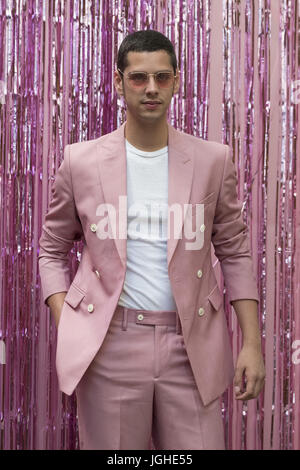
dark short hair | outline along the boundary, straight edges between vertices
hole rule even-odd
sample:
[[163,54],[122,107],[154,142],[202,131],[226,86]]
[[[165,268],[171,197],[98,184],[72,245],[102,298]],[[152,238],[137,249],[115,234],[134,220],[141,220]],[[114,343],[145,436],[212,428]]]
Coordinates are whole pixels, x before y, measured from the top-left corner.
[[166,36],[159,32],[155,30],[147,29],[149,30],[143,30],[137,31],[126,36],[123,40],[120,46],[118,51],[117,62],[117,68],[123,72],[125,68],[129,65],[127,55],[130,51],[137,52],[143,52],[145,51],[150,52],[160,50],[165,50],[169,55],[171,64],[174,70],[174,74],[176,74],[177,64],[177,60],[173,44]]

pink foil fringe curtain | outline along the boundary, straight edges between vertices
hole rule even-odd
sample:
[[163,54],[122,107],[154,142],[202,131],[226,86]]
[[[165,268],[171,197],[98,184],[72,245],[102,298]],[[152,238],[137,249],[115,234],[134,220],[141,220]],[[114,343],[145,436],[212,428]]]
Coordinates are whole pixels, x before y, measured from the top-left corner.
[[[300,101],[300,0],[150,0],[146,1],[120,0],[0,0],[0,249],[0,417],[0,449],[79,449],[75,394],[69,397],[59,392],[55,368],[56,328],[49,311],[42,303],[37,258],[42,222],[48,207],[52,182],[63,155],[65,144],[96,138],[119,127],[126,117],[124,104],[117,96],[113,86],[113,75],[118,47],[126,34],[141,29],[156,29],[167,35],[174,44],[181,72],[181,92],[172,99],[168,118],[172,125],[195,136],[230,144],[237,171],[239,197],[243,204],[243,215],[250,228],[251,246],[260,292],[259,310],[266,369],[266,381],[264,389],[258,398],[241,404],[234,399],[232,387],[223,394],[223,413],[227,449],[300,449],[300,342],[299,255],[295,256],[299,240],[300,216],[296,196],[300,183],[299,105]],[[235,360],[241,345],[241,335],[233,308],[229,304],[224,290],[224,301]],[[77,243],[71,253],[70,261],[73,275],[77,269],[81,246]],[[223,288],[223,281],[219,263],[212,253],[217,275]]]

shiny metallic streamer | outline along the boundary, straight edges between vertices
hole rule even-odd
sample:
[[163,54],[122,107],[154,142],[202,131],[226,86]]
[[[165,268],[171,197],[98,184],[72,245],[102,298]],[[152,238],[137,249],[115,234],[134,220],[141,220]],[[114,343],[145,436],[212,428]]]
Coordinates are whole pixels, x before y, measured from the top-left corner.
[[[243,202],[243,217],[249,227],[251,247],[260,293],[259,315],[267,375],[264,389],[258,398],[243,404],[234,399],[232,387],[222,395],[227,449],[300,449],[300,288],[299,244],[300,236],[300,212],[296,197],[300,184],[299,97],[295,91],[300,75],[300,0],[111,0],[0,0],[0,329],[0,449],[79,449],[75,394],[69,397],[59,392],[55,368],[56,330],[54,322],[41,300],[37,258],[42,222],[48,207],[52,184],[66,144],[96,138],[117,128],[126,118],[126,107],[114,90],[113,77],[118,47],[125,35],[139,29],[156,29],[167,35],[175,45],[182,80],[179,93],[173,99],[167,116],[176,128],[202,138],[219,141],[230,145],[237,172],[239,200]],[[242,337],[233,308],[228,303],[224,288],[224,302],[235,360],[242,344]],[[80,260],[81,243],[76,243],[71,253],[70,265],[73,276]],[[220,265],[212,253],[218,281],[224,287]]]

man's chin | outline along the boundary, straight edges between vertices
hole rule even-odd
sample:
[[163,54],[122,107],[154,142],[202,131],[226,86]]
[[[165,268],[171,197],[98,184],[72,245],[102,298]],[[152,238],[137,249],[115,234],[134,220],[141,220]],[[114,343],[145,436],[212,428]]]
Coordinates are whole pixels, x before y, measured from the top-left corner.
[[[134,113],[130,113],[131,117],[136,121],[143,123],[145,125],[150,124],[154,124],[160,121],[164,121],[166,118],[165,116],[166,114],[162,112],[148,112],[143,111],[143,112]],[[127,113],[128,115],[128,111],[127,109]]]
[[144,122],[150,122],[148,123],[155,122],[165,119],[164,118],[164,113],[151,112],[150,110],[150,112],[146,112],[139,114],[139,118]]

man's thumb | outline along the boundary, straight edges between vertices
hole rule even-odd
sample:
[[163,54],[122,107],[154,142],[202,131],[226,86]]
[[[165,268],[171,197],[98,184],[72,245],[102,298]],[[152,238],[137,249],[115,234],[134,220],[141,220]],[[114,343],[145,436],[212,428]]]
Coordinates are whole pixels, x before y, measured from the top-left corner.
[[237,394],[241,392],[242,386],[242,369],[237,369],[235,374],[234,383],[234,390]]

